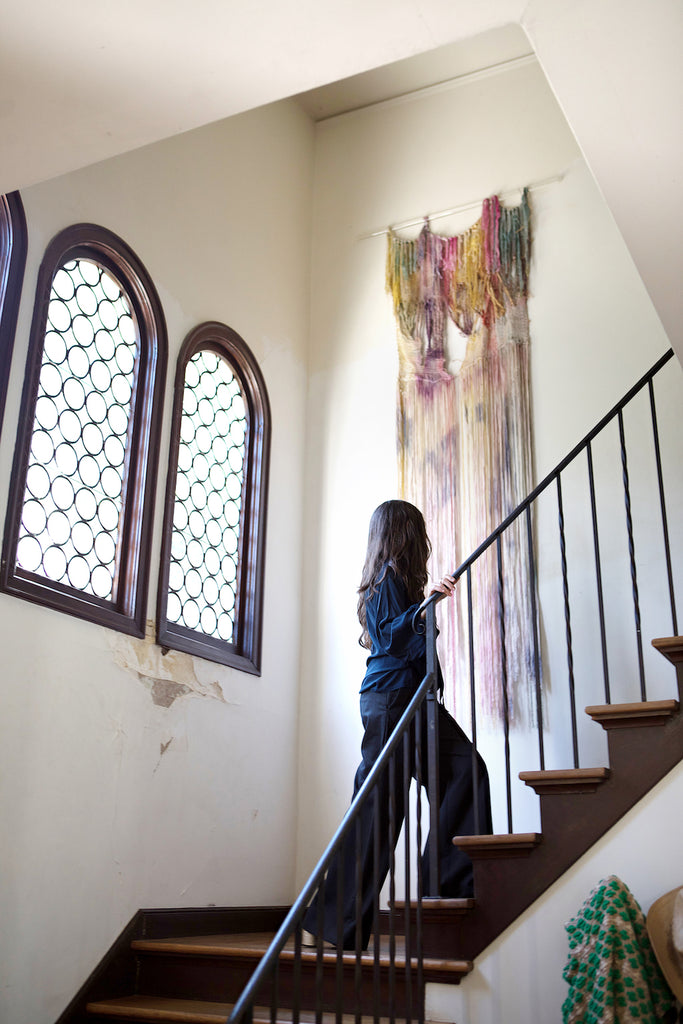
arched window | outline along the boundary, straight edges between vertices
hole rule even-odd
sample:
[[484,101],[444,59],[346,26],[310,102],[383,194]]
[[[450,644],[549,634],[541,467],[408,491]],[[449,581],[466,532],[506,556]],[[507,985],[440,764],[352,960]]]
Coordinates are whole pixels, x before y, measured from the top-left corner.
[[260,675],[262,601],[270,427],[270,410],[264,382],[254,357],[243,340],[225,324],[211,322],[200,325],[186,338],[178,360],[164,526],[158,614],[158,644]]
[[18,192],[0,196],[0,429],[2,423],[13,349],[14,338],[26,258],[27,238],[25,217],[22,203]]
[[116,235],[97,225],[81,224],[65,229],[49,244],[39,271],[4,540],[2,586],[5,591],[134,635],[144,636],[150,548],[162,397],[166,364],[166,333],[161,305],[149,276],[132,250]]

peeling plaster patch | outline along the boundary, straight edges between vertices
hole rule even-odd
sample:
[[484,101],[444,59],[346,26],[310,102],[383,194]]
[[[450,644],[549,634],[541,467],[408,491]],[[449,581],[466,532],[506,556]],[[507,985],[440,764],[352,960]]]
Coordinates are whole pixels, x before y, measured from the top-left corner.
[[154,705],[169,708],[177,698],[189,695],[199,696],[227,703],[220,682],[215,678],[205,678],[215,673],[215,668],[205,661],[177,651],[168,651],[165,655],[155,641],[155,628],[153,620],[147,620],[145,639],[139,639],[106,630],[115,664],[139,679],[150,691]]
[[153,703],[161,707],[170,707],[174,700],[179,697],[191,692],[191,688],[184,684],[178,683],[171,680],[161,679],[146,679],[145,682],[151,685],[151,690]]

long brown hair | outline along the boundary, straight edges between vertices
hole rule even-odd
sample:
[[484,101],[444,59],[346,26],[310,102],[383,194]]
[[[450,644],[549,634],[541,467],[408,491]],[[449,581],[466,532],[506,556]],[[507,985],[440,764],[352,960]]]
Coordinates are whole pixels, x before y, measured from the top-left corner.
[[431,550],[423,516],[419,509],[408,502],[400,500],[391,500],[383,503],[375,509],[370,521],[366,556],[359,588],[358,616],[362,629],[359,644],[370,650],[371,642],[367,629],[365,602],[378,588],[388,569],[391,568],[404,585],[411,604],[422,600],[427,580],[427,563]]

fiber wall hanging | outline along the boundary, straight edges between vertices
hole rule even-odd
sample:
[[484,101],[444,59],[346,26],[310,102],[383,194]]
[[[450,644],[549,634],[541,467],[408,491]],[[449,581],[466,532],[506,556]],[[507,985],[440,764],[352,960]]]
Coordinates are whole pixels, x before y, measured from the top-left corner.
[[[423,509],[431,539],[433,576],[455,569],[532,489],[532,473],[527,296],[530,259],[530,213],[526,189],[519,207],[503,208],[496,196],[484,201],[481,219],[462,235],[446,237],[433,233],[427,220],[419,236],[409,241],[389,232],[386,280],[397,323],[399,362],[397,430],[400,494]],[[512,721],[522,722],[531,708],[533,641],[526,539],[521,526],[503,541],[505,624],[509,708]],[[501,679],[502,644],[499,623],[497,556],[494,545],[473,570],[474,638],[477,720],[500,721],[504,700]],[[464,578],[458,586],[458,599],[440,605],[440,646],[446,684],[445,701],[465,726],[470,709],[466,590]]]

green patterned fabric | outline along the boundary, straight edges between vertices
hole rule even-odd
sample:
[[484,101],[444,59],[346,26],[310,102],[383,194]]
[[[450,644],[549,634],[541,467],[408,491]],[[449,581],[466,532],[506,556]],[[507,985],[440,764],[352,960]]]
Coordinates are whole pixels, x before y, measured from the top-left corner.
[[562,1008],[564,1024],[655,1024],[663,1018],[673,1005],[674,999],[657,963],[650,943],[642,910],[626,885],[615,876],[611,876],[597,885],[576,916],[565,925],[569,940],[569,957],[562,976],[569,984],[569,992]]

